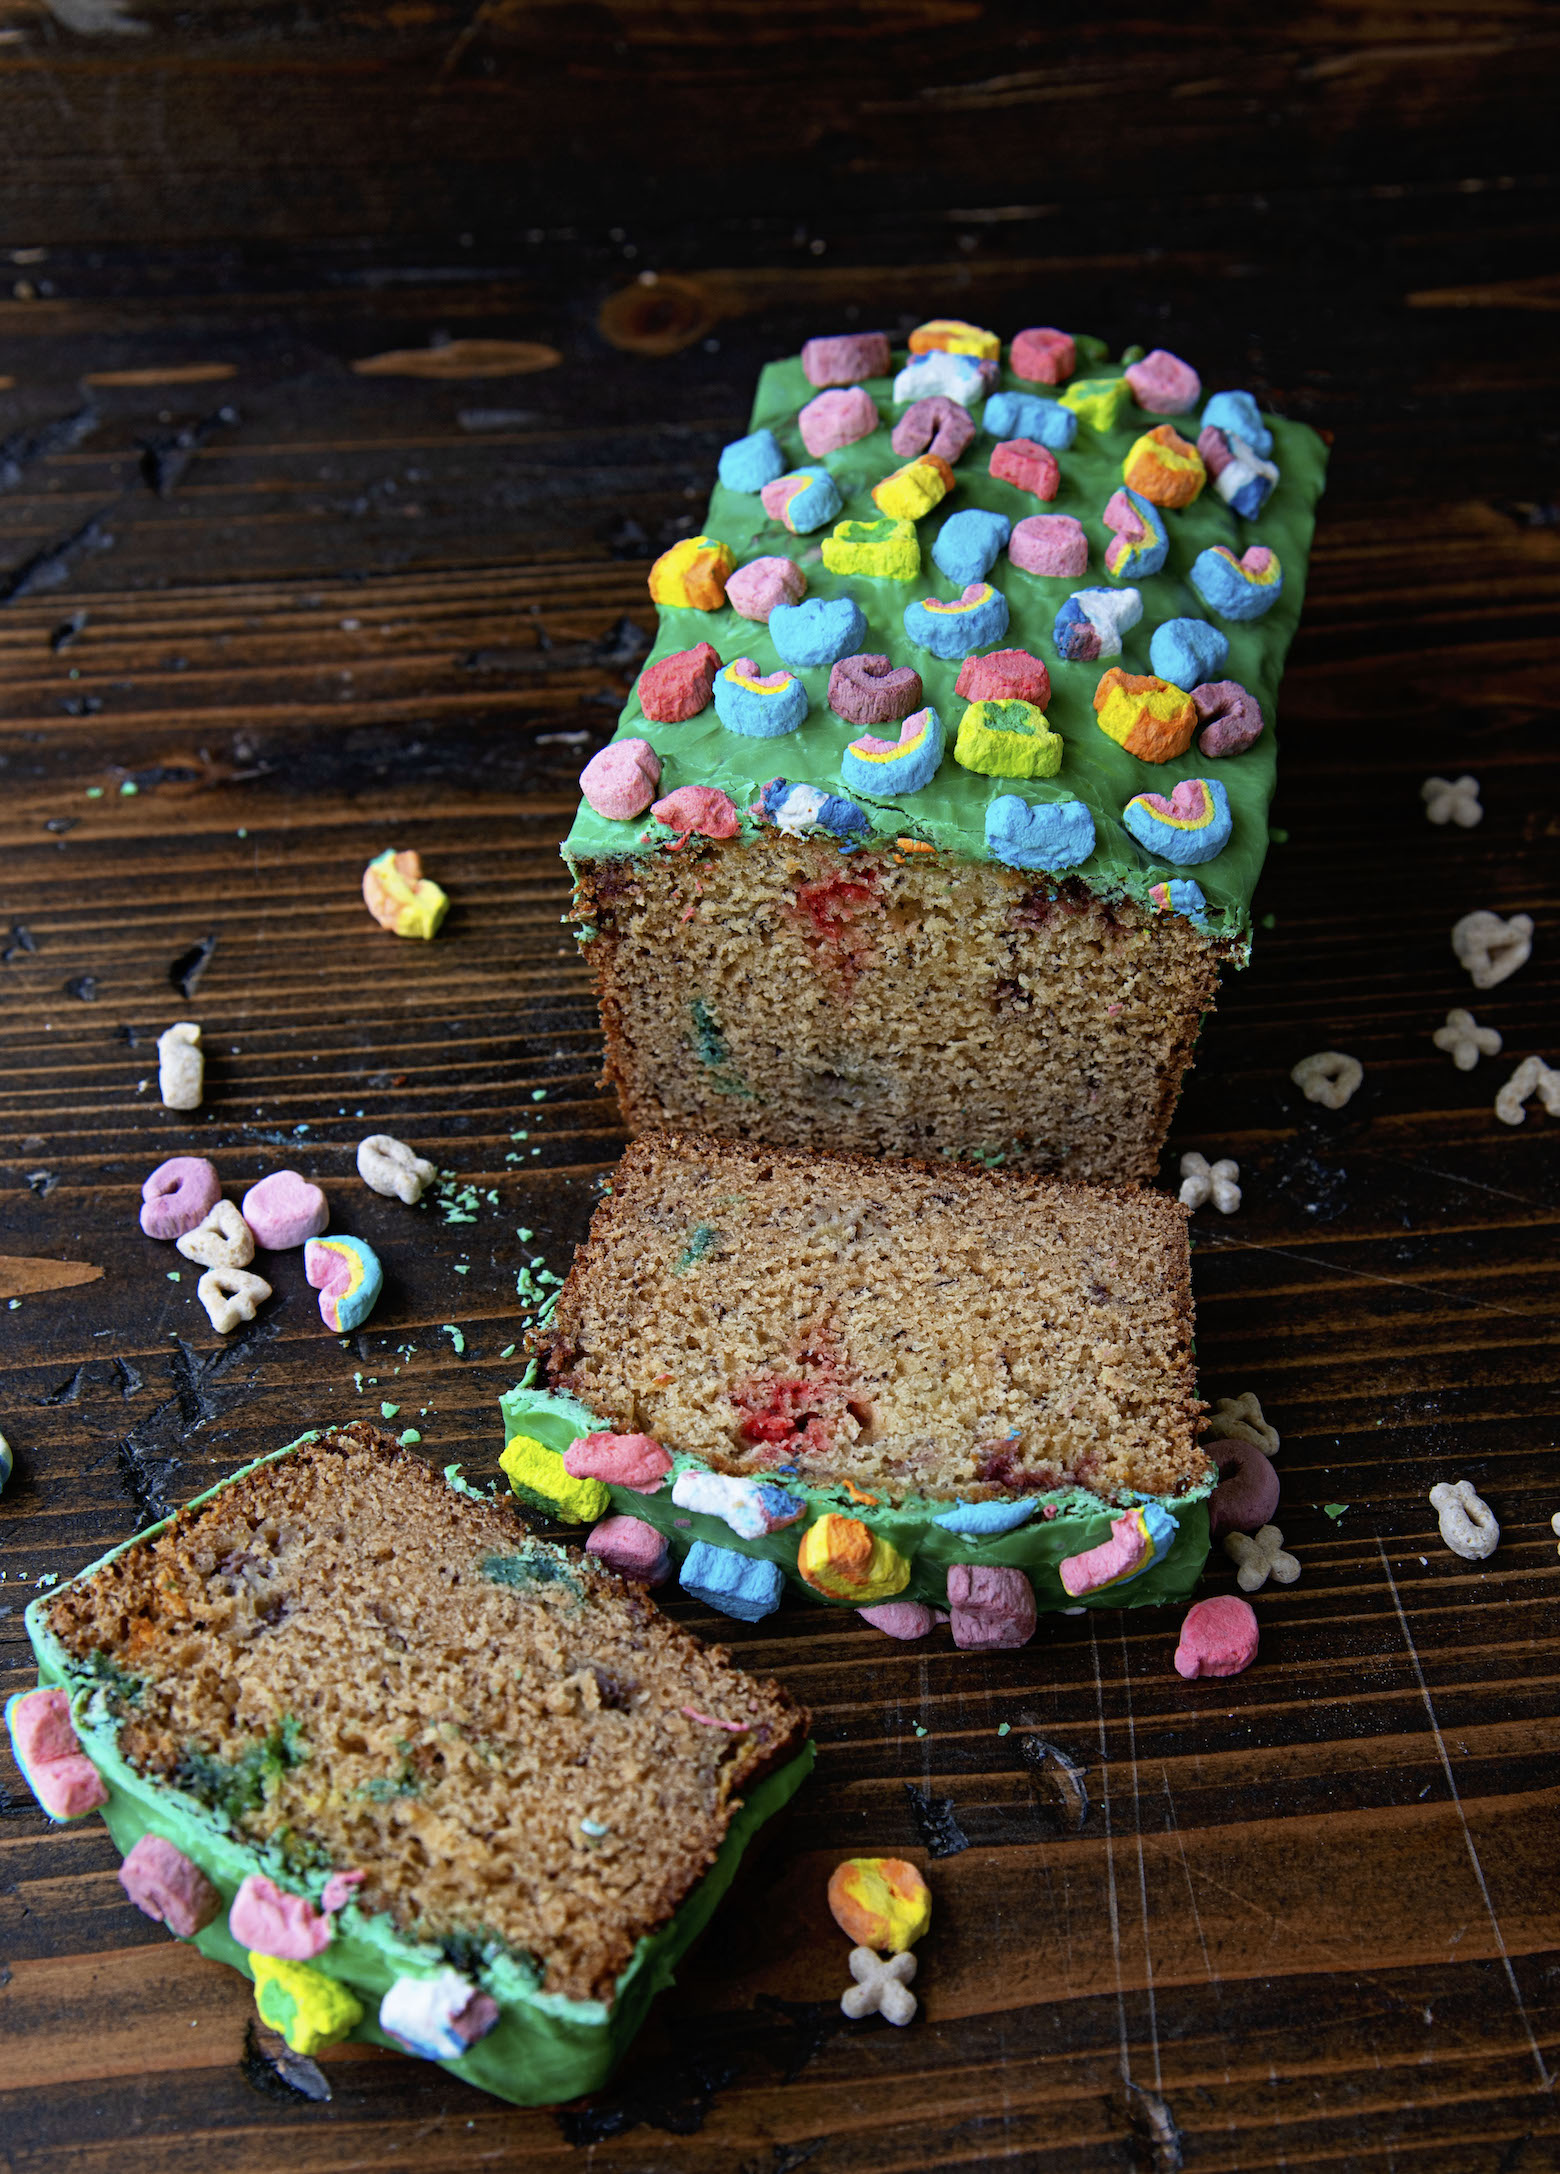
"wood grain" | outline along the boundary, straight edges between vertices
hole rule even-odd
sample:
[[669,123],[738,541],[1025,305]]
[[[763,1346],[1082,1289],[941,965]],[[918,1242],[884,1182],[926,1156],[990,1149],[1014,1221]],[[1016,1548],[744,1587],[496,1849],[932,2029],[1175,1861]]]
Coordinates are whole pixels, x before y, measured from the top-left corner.
[[[1541,10],[1205,11],[1132,29],[956,0],[874,11],[374,5],[304,24],[265,1],[199,15],[132,0],[143,34],[78,33],[43,8],[0,0],[0,91],[13,251],[0,296],[0,1238],[6,1255],[103,1265],[101,1280],[0,1309],[0,1422],[18,1461],[0,1510],[0,1697],[29,1679],[19,1612],[34,1591],[303,1425],[392,1403],[434,1458],[491,1474],[531,1262],[563,1272],[620,1142],[557,852],[582,760],[605,738],[646,646],[646,560],[693,526],[761,362],[855,310],[897,329],[935,309],[1161,341],[1330,431],[1335,453],[1306,612],[1278,723],[1284,751],[1256,956],[1209,1022],[1163,1172],[1190,1146],[1241,1161],[1241,1213],[1195,1219],[1199,1365],[1208,1396],[1255,1388],[1283,1434],[1281,1523],[1303,1576],[1258,1596],[1263,1655],[1242,1679],[1183,1685],[1155,1612],[1054,1621],[1015,1655],[904,1647],[799,1604],[752,1628],[668,1604],[813,1704],[821,1759],[608,2091],[589,2109],[518,2113],[418,2064],[350,2045],[324,2055],[330,2102],[290,2093],[253,2048],[248,1993],[126,1905],[102,1827],[48,1830],[8,1763],[0,1768],[0,2158],[27,2174],[243,2174],[592,2165],[601,2174],[1325,2168],[1526,2174],[1555,2163],[1560,2034],[1554,1385],[1560,1124],[1497,1122],[1493,1095],[1520,1057],[1556,1048],[1557,872],[1553,180],[1534,163],[1560,44]],[[331,1338],[292,1260],[256,1323],[223,1344],[194,1301],[195,1271],[136,1228],[140,1180],[165,1154],[210,1154],[230,1191],[287,1164],[309,1171],[386,1261],[387,1297],[366,1332]],[[938,1896],[913,2029],[845,2025],[826,1871],[847,1849],[917,1856]],[[388,844],[414,844],[455,903],[436,945],[396,943],[361,908],[361,867]],[[354,1145],[379,1128],[412,1140],[477,1193],[470,1224],[365,1194]],[[1533,960],[1481,997],[1450,954],[1450,923],[1479,906],[1535,916]],[[1464,1475],[1493,1503],[1504,1539],[1483,1566],[1440,1546],[1428,1487]],[[155,1034],[183,1015],[204,1024],[208,1101],[187,1121],[157,1102]],[[509,382],[362,369],[477,344],[562,360]],[[1357,1054],[1366,1084],[1339,1114],[1303,1103],[1288,1068],[1323,1046]],[[1039,1736],[1088,1768],[1082,1827],[1035,1789],[1022,1745]],[[1502,1030],[1504,1054],[1462,1075],[1429,1039],[1453,1004]],[[1469,833],[1424,821],[1420,780],[1476,773],[1487,816]],[[967,1848],[930,1860],[905,1785],[951,1801]],[[1126,101],[1157,154],[1152,195],[1110,123]]]

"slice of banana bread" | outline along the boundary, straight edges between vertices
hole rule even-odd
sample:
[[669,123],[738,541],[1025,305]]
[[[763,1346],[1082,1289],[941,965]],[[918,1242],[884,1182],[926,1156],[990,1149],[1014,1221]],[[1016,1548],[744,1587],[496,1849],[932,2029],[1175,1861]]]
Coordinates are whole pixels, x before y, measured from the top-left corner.
[[747,1835],[796,1788],[809,1762],[806,1713],[777,1685],[747,1676],[591,1558],[531,1536],[507,1506],[464,1498],[414,1455],[364,1425],[312,1437],[239,1475],[28,1611],[45,1687],[63,1686],[79,1745],[99,1771],[133,1896],[148,1837],[185,1860],[212,1903],[196,1944],[255,1976],[262,2014],[306,2044],[345,2033],[308,2020],[358,2010],[352,2035],[438,2051],[468,2080],[525,2104],[568,2097],[599,2083],[730,1878]]
[[[795,1152],[658,1132],[629,1148],[546,1327],[532,1335],[547,1374],[503,1400],[510,1439],[533,1443],[531,1486],[544,1454],[567,1458],[567,1486],[590,1474],[616,1510],[657,1526],[681,1555],[698,1542],[766,1558],[824,1599],[945,1601],[951,1566],[996,1563],[1024,1569],[1042,1606],[1064,1607],[1097,1590],[1115,1605],[1186,1591],[1206,1552],[1211,1465],[1199,1449],[1185,1209],[1160,1194],[944,1166]],[[1155,1530],[1154,1550],[1101,1581],[1067,1568],[1131,1518]],[[861,1579],[810,1572],[833,1541],[861,1549]],[[649,1438],[624,1486],[630,1452],[586,1444],[592,1436]],[[889,1551],[877,1559],[848,1523]]]

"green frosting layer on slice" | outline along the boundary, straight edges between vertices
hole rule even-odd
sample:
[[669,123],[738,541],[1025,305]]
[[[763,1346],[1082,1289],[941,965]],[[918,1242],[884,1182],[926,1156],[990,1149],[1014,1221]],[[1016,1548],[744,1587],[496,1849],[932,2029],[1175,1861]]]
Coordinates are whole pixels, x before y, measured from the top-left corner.
[[[1071,874],[1104,897],[1132,896],[1145,905],[1150,884],[1190,876],[1206,895],[1209,932],[1244,949],[1249,945],[1251,901],[1264,859],[1276,764],[1274,720],[1283,663],[1301,613],[1316,503],[1324,484],[1327,449],[1308,426],[1265,414],[1282,480],[1256,521],[1237,517],[1209,484],[1187,510],[1161,510],[1171,545],[1162,573],[1115,582],[1105,570],[1105,505],[1122,483],[1122,463],[1137,438],[1163,421],[1127,401],[1119,427],[1102,433],[1080,421],[1074,446],[1057,454],[1062,479],[1056,499],[1044,503],[987,472],[996,438],[981,430],[955,466],[957,489],[917,525],[923,566],[917,581],[836,576],[821,564],[821,532],[796,536],[765,514],[760,498],[715,486],[703,532],[730,545],[739,565],[761,556],[788,555],[806,572],[809,597],[854,597],[869,622],[858,648],[915,667],[947,731],[948,751],[929,786],[896,800],[874,800],[844,787],[839,762],[856,731],[827,708],[829,666],[798,671],[812,706],[798,731],[762,741],[727,731],[711,705],[686,724],[648,723],[634,693],[622,714],[615,737],[647,739],[662,761],[661,795],[692,783],[720,788],[744,811],[743,837],[759,828],[746,813],[767,781],[777,776],[845,794],[864,810],[877,837],[911,836],[971,860],[988,860],[984,816],[992,799],[1010,792],[1032,803],[1081,799],[1096,823],[1096,851]],[[1088,570],[1076,578],[1032,576],[1000,555],[986,577],[1009,602],[1010,628],[991,648],[1023,648],[1047,664],[1053,684],[1047,719],[1066,744],[1060,772],[1044,780],[992,778],[964,770],[951,752],[965,702],[953,692],[960,664],[937,659],[906,636],[903,609],[921,597],[956,600],[962,589],[936,568],[931,547],[945,519],[972,506],[1002,512],[1014,522],[1035,514],[1069,514],[1081,522],[1091,544]],[[1104,670],[1149,673],[1149,642],[1157,626],[1177,616],[1207,620],[1229,637],[1229,660],[1215,677],[1236,680],[1259,700],[1269,727],[1244,754],[1211,760],[1196,747],[1164,764],[1149,764],[1119,747],[1098,726],[1091,700]],[[772,430],[792,466],[826,466],[845,500],[839,519],[880,519],[870,488],[903,464],[889,436],[905,405],[893,403],[890,377],[867,382],[882,419],[873,434],[817,461],[805,453],[795,416],[815,394],[795,357],[763,370],[749,428]],[[1128,799],[1145,790],[1168,796],[1182,779],[1216,778],[1228,792],[1234,823],[1230,841],[1213,861],[1176,868],[1137,843],[1120,820]],[[1239,555],[1254,542],[1276,549],[1283,568],[1283,594],[1265,616],[1245,624],[1223,619],[1200,600],[1187,578],[1199,551],[1222,542]],[[1117,657],[1086,663],[1060,661],[1051,634],[1059,605],[1080,587],[1139,588],[1144,610]],[[766,673],[785,668],[767,629],[727,607],[715,612],[662,607],[650,663],[708,640],[726,664],[747,655]],[[570,862],[651,851],[670,843],[673,835],[649,818],[609,821],[582,802],[562,850]],[[1093,379],[1119,379],[1123,365],[1104,362],[1101,342],[1079,340],[1080,374]],[[1066,388],[1034,387],[1004,368],[1001,389],[1045,396]],[[1169,420],[1193,442],[1204,397],[1197,413]]]
[[[851,1607],[854,1603],[830,1599],[802,1580],[797,1569],[797,1551],[808,1526],[829,1512],[858,1519],[910,1560],[911,1575],[899,1598],[946,1606],[948,1568],[955,1564],[1003,1565],[1022,1569],[1033,1586],[1039,1612],[1054,1612],[1083,1605],[1102,1608],[1163,1604],[1186,1599],[1197,1583],[1210,1548],[1208,1502],[1214,1481],[1172,1498],[1155,1498],[1178,1524],[1166,1556],[1138,1576],[1078,1602],[1061,1585],[1060,1563],[1105,1541],[1126,1504],[1109,1504],[1087,1489],[1076,1487],[1036,1494],[1030,1520],[1004,1535],[981,1539],[937,1524],[955,1505],[914,1495],[895,1506],[871,1505],[841,1486],[823,1487],[772,1471],[761,1477],[795,1496],[807,1513],[795,1524],[757,1538],[740,1538],[721,1517],[679,1509],[671,1498],[675,1473],[711,1469],[689,1453],[675,1453],[672,1476],[652,1496],[612,1485],[613,1510],[637,1517],[664,1533],[679,1561],[696,1540],[779,1563],[795,1588],[823,1606]],[[507,1438],[526,1433],[563,1453],[581,1435],[611,1427],[575,1400],[522,1383],[499,1399]]]
[[[473,1939],[457,1966],[500,2005],[496,2027],[462,2057],[437,2064],[492,2094],[519,2105],[553,2105],[599,2088],[630,2045],[656,1993],[673,1983],[676,1964],[709,1920],[756,1831],[793,1796],[811,1770],[815,1754],[810,1741],[802,1753],[755,1785],[732,1818],[714,1863],[664,1927],[639,1941],[609,2003],[546,1994],[531,1963],[494,1940]],[[327,1873],[300,1876],[296,1866],[235,1836],[223,1810],[133,1770],[118,1750],[118,1727],[100,1676],[83,1667],[51,1634],[46,1618],[59,1593],[49,1593],[29,1605],[25,1619],[43,1685],[67,1688],[78,1739],[109,1790],[102,1815],[122,1856],[146,1833],[164,1838],[191,1859],[222,1893],[223,1912],[190,1944],[249,1976],[247,1955],[227,1930],[227,1911],[243,1878],[259,1871],[318,1904]],[[350,2036],[404,2051],[377,2026],[379,2001],[400,1976],[430,1977],[452,1965],[446,1949],[409,1940],[384,1915],[366,1913],[349,1902],[336,1916],[336,1938],[310,1966],[344,1983],[363,2001],[367,2014]],[[252,1471],[279,1460],[316,1437],[311,1434],[246,1466],[190,1505],[200,1506]],[[85,1582],[127,1549],[147,1544],[168,1528],[165,1520],[88,1565],[73,1582]]]

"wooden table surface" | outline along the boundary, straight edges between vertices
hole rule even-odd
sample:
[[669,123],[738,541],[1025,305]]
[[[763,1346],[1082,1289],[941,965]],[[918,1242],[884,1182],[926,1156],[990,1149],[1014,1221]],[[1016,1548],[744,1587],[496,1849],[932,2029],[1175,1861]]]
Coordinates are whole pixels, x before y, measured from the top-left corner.
[[[851,1619],[793,1604],[755,1628],[668,1604],[813,1705],[820,1761],[606,2094],[563,2113],[510,2110],[429,2067],[349,2044],[322,2057],[328,2102],[292,2090],[252,2035],[249,1989],[129,1908],[100,1823],[53,1831],[0,1764],[0,2164],[11,2174],[225,2174],[474,2167],[708,2174],[1313,2167],[1522,2174],[1557,2164],[1560,2025],[1553,1408],[1560,1119],[1497,1122],[1495,1090],[1530,1052],[1557,1061],[1555,181],[1542,167],[1560,66],[1555,16],[1523,5],[1203,10],[1128,25],[965,0],[791,11],[375,4],[309,19],[267,2],[188,15],[161,0],[0,0],[0,1033],[0,1253],[100,1268],[98,1279],[0,1306],[0,1424],[17,1456],[0,1511],[0,1697],[29,1680],[21,1610],[34,1591],[301,1427],[394,1404],[434,1458],[492,1474],[528,1262],[562,1273],[620,1141],[557,851],[583,758],[607,736],[648,639],[647,558],[698,523],[718,447],[743,427],[756,369],[813,331],[950,312],[1168,345],[1334,435],[1334,469],[1280,723],[1283,769],[1256,956],[1209,1022],[1171,1145],[1239,1159],[1244,1206],[1194,1223],[1203,1393],[1257,1392],[1283,1435],[1281,1524],[1304,1574],[1258,1596],[1262,1657],[1241,1679],[1184,1685],[1170,1667],[1177,1622],[1150,1610],[1048,1621],[1020,1653],[895,1646]],[[273,1167],[308,1171],[386,1261],[386,1301],[346,1348],[323,1330],[294,1257],[254,1326],[223,1342],[134,1216],[145,1171],[174,1152],[210,1155],[232,1193]],[[912,2029],[842,2023],[845,1944],[822,1905],[839,1854],[915,1854],[937,1895]],[[396,943],[361,908],[361,867],[384,846],[415,845],[455,903],[436,944]],[[468,1221],[371,1198],[353,1175],[355,1141],[380,1128],[416,1142],[476,1195]],[[1535,918],[1531,963],[1480,997],[1450,953],[1451,922],[1478,907]],[[187,1121],[159,1106],[154,1035],[184,1015],[205,1027],[207,1102]],[[1459,1476],[1488,1496],[1504,1538],[1482,1566],[1447,1553],[1425,1497]],[[1300,1099],[1289,1066],[1323,1046],[1359,1056],[1366,1084],[1337,1115]],[[1429,1040],[1455,1004],[1501,1029],[1506,1053],[1463,1074]],[[1484,790],[1478,829],[1432,828],[1419,782],[1471,770]],[[1025,1758],[1037,1738],[1088,1770],[1081,1824]]]

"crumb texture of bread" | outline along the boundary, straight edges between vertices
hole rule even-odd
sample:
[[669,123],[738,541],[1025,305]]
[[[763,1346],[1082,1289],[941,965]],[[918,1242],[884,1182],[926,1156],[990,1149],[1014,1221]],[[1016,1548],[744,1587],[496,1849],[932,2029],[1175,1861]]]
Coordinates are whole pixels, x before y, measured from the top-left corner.
[[772,1150],[695,1135],[649,1134],[629,1148],[561,1294],[551,1327],[538,1335],[552,1381],[621,1431],[644,1432],[727,1473],[793,1470],[808,1482],[867,1488],[897,1504],[911,1494],[976,1499],[1079,1485],[1109,1499],[1127,1490],[1172,1495],[1206,1479],[1194,1375],[1186,1210],[1161,1194],[958,1168]]
[[[133,1768],[221,1810],[240,1839],[279,1846],[295,1868],[363,1869],[359,1906],[387,1913],[401,1934],[447,1946],[497,1939],[535,1964],[544,1992],[608,2000],[640,1937],[660,1927],[713,1861],[744,1787],[802,1747],[808,1717],[777,1684],[752,1678],[662,1616],[650,1601],[584,1556],[531,1537],[512,1511],[459,1497],[421,1460],[365,1426],[349,1426],[253,1471],[58,1597],[48,1623],[70,1655],[99,1676],[119,1715],[119,1749]],[[740,1734],[691,1719],[685,1709],[740,1725]]]
[[1077,884],[1024,875],[1005,866],[873,849],[842,855],[830,839],[759,838],[577,866],[576,917],[589,925],[611,1077],[629,1130],[700,1127],[728,1137],[873,1154],[967,1159],[1103,1182],[1151,1178],[1227,950],[1180,916],[1104,902]]

